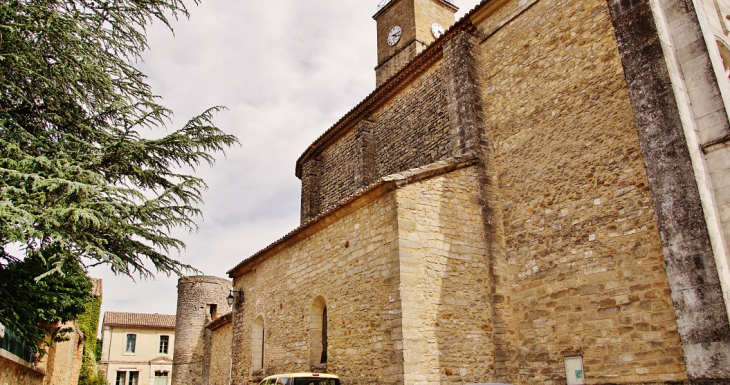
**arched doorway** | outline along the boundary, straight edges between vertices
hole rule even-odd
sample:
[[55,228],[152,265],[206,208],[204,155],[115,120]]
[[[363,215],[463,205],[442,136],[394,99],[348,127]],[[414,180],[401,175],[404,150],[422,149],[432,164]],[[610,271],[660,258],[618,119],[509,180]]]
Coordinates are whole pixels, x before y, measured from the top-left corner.
[[318,296],[313,302],[310,310],[309,345],[309,351],[310,365],[313,366],[325,364],[327,361],[327,311],[326,302],[322,296]]

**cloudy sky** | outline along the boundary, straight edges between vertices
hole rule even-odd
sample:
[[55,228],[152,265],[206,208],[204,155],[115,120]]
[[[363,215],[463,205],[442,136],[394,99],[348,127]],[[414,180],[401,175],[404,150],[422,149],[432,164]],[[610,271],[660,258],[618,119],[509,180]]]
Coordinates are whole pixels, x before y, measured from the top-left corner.
[[[182,232],[175,234],[187,244],[187,249],[176,258],[194,266],[207,275],[227,277],[225,272],[242,260],[280,238],[299,225],[300,181],[294,174],[296,160],[313,141],[372,91],[375,86],[376,43],[374,15],[381,0],[205,0],[198,6],[191,5],[191,17],[174,23],[174,35],[161,25],[153,25],[148,32],[150,49],[138,67],[147,75],[154,92],[162,97],[162,104],[176,112],[169,129],[180,127],[191,117],[212,106],[222,105],[230,109],[216,116],[215,123],[225,131],[236,135],[243,144],[220,155],[214,168],[203,167],[196,171],[208,184],[199,231],[191,234]],[[158,275],[155,281],[135,281],[126,277],[114,277],[106,268],[95,268],[90,275],[103,279],[103,311],[116,311],[175,314],[177,277]],[[460,17],[476,5],[479,0],[455,0]]]

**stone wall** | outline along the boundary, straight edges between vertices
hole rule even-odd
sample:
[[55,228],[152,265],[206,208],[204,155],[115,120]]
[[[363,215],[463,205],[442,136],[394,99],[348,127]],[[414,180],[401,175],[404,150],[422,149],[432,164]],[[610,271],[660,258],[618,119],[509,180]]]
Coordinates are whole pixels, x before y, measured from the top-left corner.
[[363,187],[354,183],[355,168],[363,161],[358,150],[364,146],[363,139],[365,138],[356,131],[351,131],[332,146],[327,148],[320,156],[319,163],[322,168],[321,175],[321,181],[319,185],[320,197],[321,204],[320,209],[330,208],[339,203],[338,197],[340,198],[352,195],[356,189]]
[[425,48],[425,45],[415,40],[411,40],[411,44],[402,48],[385,62],[377,67],[376,68],[376,85],[380,86],[388,80],[400,70],[404,68],[415,56]]
[[[231,269],[236,288],[246,291],[246,303],[235,308],[233,339],[234,382],[240,384],[280,371],[323,370],[340,374],[344,384],[459,384],[465,382],[492,382],[560,384],[566,381],[564,358],[580,356],[588,383],[663,383],[727,380],[728,322],[697,185],[698,181],[686,140],[662,49],[668,48],[654,28],[648,0],[497,0],[486,2],[324,134],[299,159],[297,175],[302,178],[302,227]],[[313,303],[327,306],[329,348],[327,365],[311,366],[310,341],[315,333]],[[251,371],[255,319],[263,319],[264,370]],[[706,154],[713,181],[725,181],[724,148]],[[724,187],[714,184],[721,209]]]
[[[722,292],[716,262],[727,263],[721,243],[712,244],[710,212],[715,209],[702,192],[705,186],[698,186],[705,177],[700,170],[701,158],[693,159],[692,153],[697,150],[691,137],[697,135],[692,124],[683,117],[679,87],[674,87],[665,52],[672,47],[659,32],[660,27],[650,1],[639,1],[631,4],[609,1],[612,17],[630,96],[654,202],[675,312],[688,375],[692,380],[713,380],[730,378],[730,326]],[[674,5],[675,18],[681,21],[682,28],[673,33],[677,48],[674,65],[678,61],[684,74],[689,75],[688,69],[694,66],[703,67],[702,76],[692,78],[701,88],[695,89],[688,87],[692,110],[700,123],[705,114],[723,109],[718,88],[709,86],[713,83],[703,72],[712,74],[710,63],[704,55],[688,54],[687,50],[697,44],[682,44],[702,39],[696,15],[687,12],[688,3],[680,1],[668,1],[665,5]],[[712,131],[728,131],[726,122]],[[702,124],[696,124],[700,139],[704,136]]]
[[232,362],[231,363],[232,332],[231,315],[230,313],[221,317],[223,319],[215,320],[207,327],[210,331],[210,342],[206,349],[206,359],[210,361],[207,379],[207,385],[230,385],[229,381]]
[[445,69],[438,64],[422,75],[414,82],[401,92],[389,103],[374,113],[370,119],[374,122],[374,142],[376,146],[376,176],[380,177],[429,164],[444,159],[450,155],[450,128],[445,85],[443,81]]
[[606,1],[567,1],[544,0],[535,2],[510,2],[479,27],[487,34],[480,47],[483,85],[483,104],[487,115],[486,132],[493,144],[493,164],[507,260],[495,260],[495,273],[499,278],[497,297],[505,299],[498,312],[506,327],[497,338],[500,346],[496,359],[502,376],[512,382],[560,383],[565,380],[564,357],[582,356],[586,378],[597,383],[648,382],[687,379],[649,184]]
[[78,383],[83,355],[84,340],[85,336],[81,330],[77,326],[76,321],[70,321],[60,326],[63,328],[69,328],[72,330],[66,334],[67,341],[56,342],[49,348],[48,355],[42,358],[45,362],[46,377],[44,383],[50,385],[75,385]]
[[386,175],[421,166],[447,158],[451,153],[449,114],[447,102],[446,84],[442,81],[445,69],[438,65],[429,69],[395,97],[345,133],[335,142],[324,149],[318,156],[305,161],[302,174],[302,223],[330,209],[360,189]]
[[[202,385],[207,377],[210,362],[205,354],[206,339],[210,339],[210,331],[205,328],[206,324],[218,317],[219,313],[224,313],[228,311],[228,306],[226,301],[231,285],[230,281],[218,277],[202,276],[191,276],[178,279],[178,291],[172,377],[172,383],[176,385]],[[212,308],[214,314],[210,313]]]
[[[234,375],[236,382],[255,381],[270,373],[311,370],[309,343],[312,332],[310,310],[316,298],[324,298],[328,316],[328,362],[313,369],[337,373],[345,384],[378,383],[458,383],[492,378],[494,365],[490,357],[492,335],[489,274],[485,255],[481,211],[477,197],[479,189],[475,162],[471,161],[454,168],[453,163],[414,171],[407,176],[397,174],[386,179],[385,185],[328,215],[316,229],[300,229],[291,239],[260,255],[250,264],[239,265],[233,272],[236,288],[245,290],[247,302],[235,314]],[[265,327],[264,371],[251,371],[253,320],[263,316]],[[394,185],[395,193],[381,190]]]
[[[336,373],[351,384],[355,381],[393,382],[386,379],[398,373],[402,360],[394,343],[394,323],[400,318],[400,308],[396,302],[398,282],[397,247],[397,221],[393,193],[374,201],[363,198],[340,210],[337,219],[329,219],[326,225],[319,223],[317,229],[303,229],[308,238],[286,242],[287,246],[265,252],[243,271],[234,273],[235,288],[245,290],[245,304],[234,309],[234,383],[243,384],[268,374],[287,372],[310,371],[309,347],[310,310],[315,299],[320,296],[324,298],[328,314],[329,359],[326,365],[326,371]],[[258,317],[263,317],[265,338],[264,371],[251,374],[253,321]]]
[[473,166],[404,186],[396,191],[400,268],[400,306],[402,310],[402,344],[404,348],[404,383],[455,384],[482,382],[494,378],[493,343],[493,311],[490,293],[492,289],[481,210],[478,203],[479,187],[477,167]]
[[45,373],[42,371],[29,365],[15,356],[9,353],[4,350],[0,350],[0,385],[44,385]]

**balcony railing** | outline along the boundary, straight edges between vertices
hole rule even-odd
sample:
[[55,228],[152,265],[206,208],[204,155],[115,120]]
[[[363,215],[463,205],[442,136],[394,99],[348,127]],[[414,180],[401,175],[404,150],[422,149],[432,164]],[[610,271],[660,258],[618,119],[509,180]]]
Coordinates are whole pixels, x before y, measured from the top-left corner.
[[5,328],[3,337],[0,337],[0,349],[1,349],[13,354],[31,364],[35,363],[35,356],[32,351],[28,346],[27,343],[9,329]]

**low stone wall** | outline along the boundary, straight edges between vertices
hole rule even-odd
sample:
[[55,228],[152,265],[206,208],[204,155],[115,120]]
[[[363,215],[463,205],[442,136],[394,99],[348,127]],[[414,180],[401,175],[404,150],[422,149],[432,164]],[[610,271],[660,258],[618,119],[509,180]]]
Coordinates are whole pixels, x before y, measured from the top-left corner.
[[0,385],[43,385],[45,374],[44,372],[31,366],[13,355],[3,350],[0,350]]

